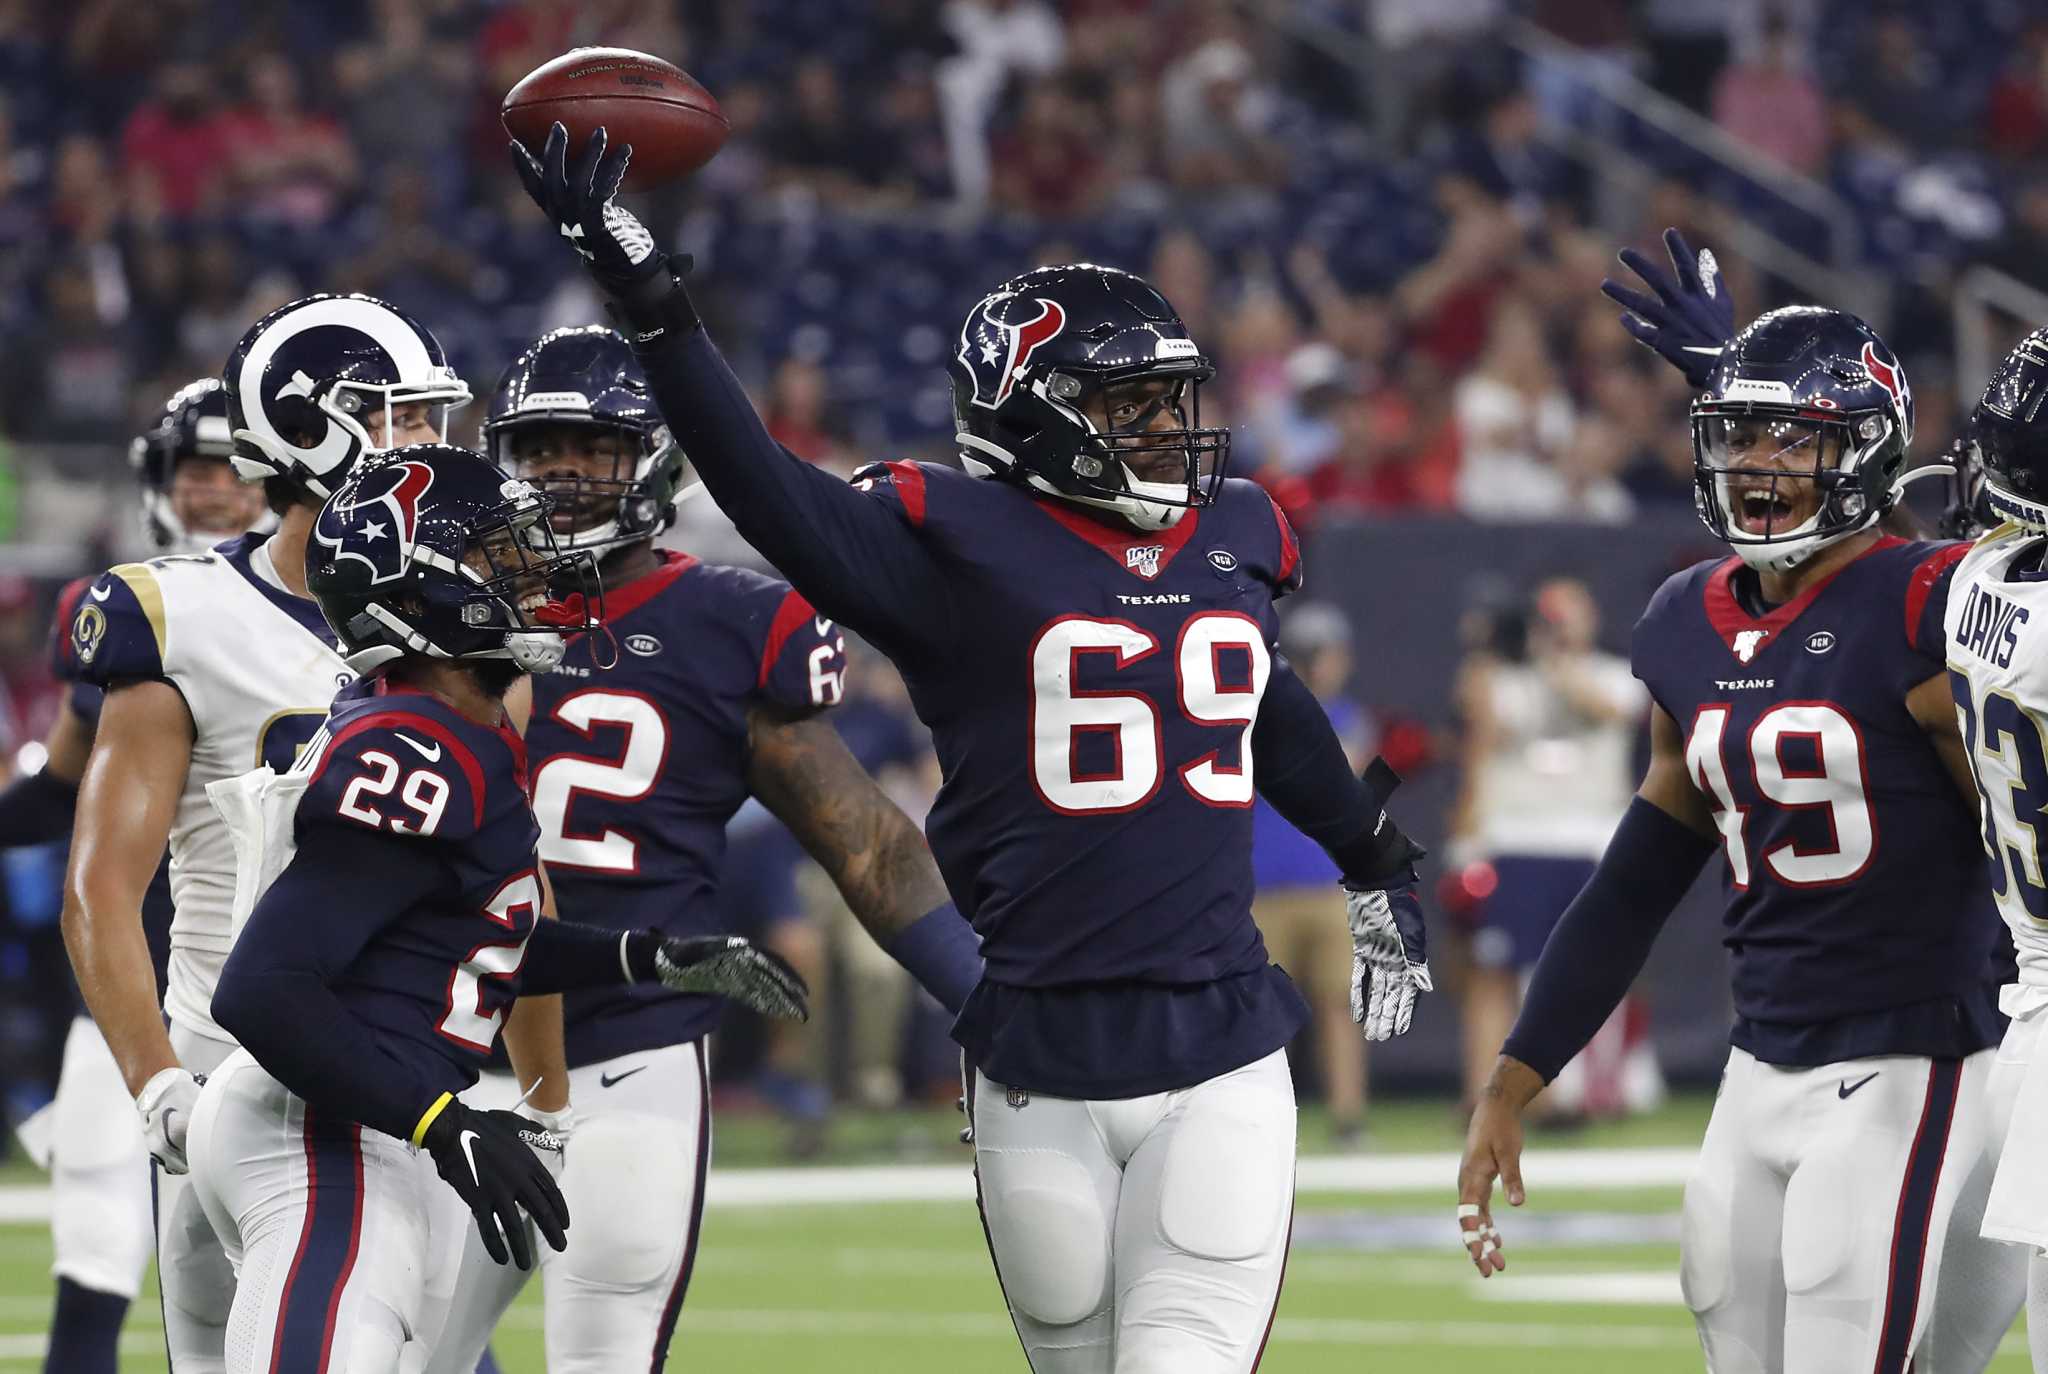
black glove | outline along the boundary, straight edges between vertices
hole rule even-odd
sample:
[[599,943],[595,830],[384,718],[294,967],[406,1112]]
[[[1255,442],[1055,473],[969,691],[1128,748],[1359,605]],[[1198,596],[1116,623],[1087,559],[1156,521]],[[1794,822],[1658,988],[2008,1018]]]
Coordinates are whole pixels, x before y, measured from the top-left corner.
[[1670,276],[1633,249],[1623,248],[1618,257],[1655,295],[1646,295],[1607,278],[1602,281],[1600,291],[1623,307],[1622,326],[1638,341],[1651,348],[1680,371],[1695,390],[1704,388],[1725,344],[1736,334],[1733,296],[1721,282],[1718,266],[1710,250],[1693,251],[1679,230],[1669,227],[1663,236],[1673,271]]
[[509,1260],[523,1270],[531,1270],[534,1258],[523,1218],[528,1215],[556,1252],[566,1248],[567,1205],[541,1152],[561,1153],[561,1139],[532,1121],[507,1110],[477,1111],[451,1098],[422,1135],[420,1143],[432,1156],[439,1173],[473,1211],[487,1252],[501,1265]]
[[602,288],[615,298],[628,298],[649,281],[659,280],[669,265],[668,256],[656,247],[652,235],[636,217],[613,202],[631,159],[631,144],[608,151],[606,129],[596,129],[572,166],[568,162],[568,133],[560,122],[553,124],[538,158],[520,142],[511,142],[512,157],[527,192],[580,255]]
[[627,942],[627,957],[637,980],[657,981],[674,990],[726,997],[763,1015],[802,1022],[808,1020],[808,987],[802,978],[782,957],[739,936],[669,937],[647,940],[635,936]]

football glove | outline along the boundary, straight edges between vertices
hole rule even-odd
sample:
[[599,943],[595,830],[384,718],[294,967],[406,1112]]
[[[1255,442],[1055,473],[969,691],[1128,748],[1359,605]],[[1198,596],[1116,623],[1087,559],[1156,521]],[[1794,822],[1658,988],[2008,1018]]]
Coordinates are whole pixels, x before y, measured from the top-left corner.
[[631,144],[609,150],[606,129],[595,129],[572,165],[568,159],[568,132],[559,121],[553,125],[538,156],[516,140],[510,144],[513,160],[526,191],[580,255],[603,290],[622,299],[667,267],[667,255],[656,248],[652,233],[632,214],[613,202],[631,159]]
[[142,1118],[147,1150],[166,1174],[179,1175],[187,1174],[186,1140],[192,1111],[204,1079],[176,1066],[162,1069],[149,1080],[135,1101]]
[[680,991],[726,997],[767,1016],[802,1022],[808,1020],[808,985],[782,957],[739,936],[673,937],[663,937],[654,952],[654,970],[657,980],[667,987]]
[[486,1250],[498,1264],[513,1263],[522,1270],[531,1270],[535,1259],[524,1220],[529,1215],[542,1236],[558,1252],[565,1249],[569,1210],[555,1181],[563,1146],[558,1137],[527,1118],[508,1110],[477,1111],[450,1097],[419,1138],[419,1145],[430,1153],[440,1175],[458,1194],[473,1212]]
[[1733,296],[1722,283],[1712,250],[1702,249],[1695,253],[1677,228],[1667,228],[1663,238],[1673,269],[1669,275],[1634,249],[1622,248],[1618,258],[1653,294],[1645,294],[1607,278],[1599,289],[1623,308],[1620,323],[1634,337],[1679,370],[1695,390],[1704,389],[1724,346],[1736,334]]
[[1406,1033],[1410,1027],[1417,993],[1432,990],[1433,984],[1426,960],[1426,935],[1422,908],[1413,883],[1364,890],[1347,887],[1347,914],[1354,944],[1350,1013],[1368,1041],[1384,1041]]

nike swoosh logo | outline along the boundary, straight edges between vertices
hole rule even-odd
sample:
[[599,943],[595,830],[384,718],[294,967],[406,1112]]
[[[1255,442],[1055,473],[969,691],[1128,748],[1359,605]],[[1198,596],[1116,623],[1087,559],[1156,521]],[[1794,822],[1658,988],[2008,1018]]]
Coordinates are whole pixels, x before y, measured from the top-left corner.
[[1838,1098],[1845,1100],[1879,1075],[1876,1071],[1852,1084],[1844,1082],[1838,1087]]
[[601,1088],[608,1088],[623,1080],[643,1071],[650,1066],[642,1065],[615,1075],[609,1074],[601,1074],[600,1081]]
[[472,1130],[464,1130],[459,1137],[459,1142],[472,1173],[473,1180],[480,1185],[480,1177],[475,1164],[473,1152],[473,1143],[477,1138],[477,1133]]
[[104,588],[96,586],[88,588],[88,594],[93,600],[105,602],[112,592],[110,587]]
[[415,750],[425,759],[430,762],[438,761],[442,754],[442,746],[437,741],[431,747],[400,731],[393,731],[397,738]]
[[1724,351],[1723,346],[1716,345],[1711,347],[1703,346],[1683,346],[1683,351],[1694,353],[1717,356]]

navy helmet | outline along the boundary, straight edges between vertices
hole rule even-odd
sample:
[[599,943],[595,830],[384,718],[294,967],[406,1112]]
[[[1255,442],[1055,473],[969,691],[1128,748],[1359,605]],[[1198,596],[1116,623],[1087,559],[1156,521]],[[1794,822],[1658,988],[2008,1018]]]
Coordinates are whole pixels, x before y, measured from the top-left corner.
[[316,294],[278,308],[250,328],[238,343],[223,374],[239,472],[251,481],[280,476],[315,498],[325,500],[347,477],[360,457],[384,447],[371,439],[365,421],[381,410],[385,437],[394,434],[394,409],[410,403],[428,403],[432,430],[445,440],[447,413],[472,399],[466,383],[448,366],[441,345],[424,326],[388,304],[367,295]]
[[[685,460],[652,398],[645,376],[627,341],[613,329],[594,325],[556,329],[540,338],[506,369],[493,393],[483,432],[488,456],[508,472],[522,471],[555,501],[557,532],[567,547],[597,551],[653,537],[673,523]],[[545,452],[519,460],[520,439],[561,425],[616,436],[619,446],[610,478],[565,471],[549,472]]]
[[[1842,311],[1795,305],[1762,315],[1728,343],[1692,410],[1697,508],[1708,528],[1753,567],[1790,570],[1823,548],[1872,526],[1896,504],[1913,432],[1913,399],[1901,365],[1884,341],[1863,321]],[[1811,482],[1817,501],[1811,515],[1795,521],[1799,482]]]
[[470,450],[438,443],[404,446],[363,464],[328,498],[317,519],[307,557],[307,585],[344,649],[361,670],[409,653],[444,659],[509,659],[521,672],[549,672],[562,657],[566,635],[596,628],[602,615],[595,563],[590,553],[558,550],[549,526],[549,499]]
[[[130,442],[129,461],[141,489],[143,530],[152,547],[168,552],[200,552],[224,540],[245,533],[247,528],[209,529],[189,527],[172,500],[173,479],[180,463],[194,458],[229,462],[234,450],[225,392],[219,379],[208,377],[193,381],[172,394],[150,426]],[[268,528],[275,518],[265,511],[253,528]]]
[[[1008,280],[975,305],[964,321],[951,373],[957,434],[966,471],[1014,481],[1063,498],[1113,511],[1140,529],[1157,530],[1174,525],[1186,510],[1211,503],[1228,464],[1229,429],[1199,424],[1199,390],[1216,372],[1166,298],[1144,280],[1127,272],[1089,264],[1042,267]],[[1158,395],[1122,406],[1098,426],[1089,404],[1104,388],[1156,380],[1166,383]],[[1152,459],[1163,449],[1181,456],[1181,474],[1174,480],[1142,480],[1126,461],[1139,454]]]
[[1970,418],[1960,466],[1965,473],[1974,465],[1981,473],[1983,502],[1992,518],[2012,521],[2038,533],[2048,533],[2048,327],[2028,335],[1998,364]]

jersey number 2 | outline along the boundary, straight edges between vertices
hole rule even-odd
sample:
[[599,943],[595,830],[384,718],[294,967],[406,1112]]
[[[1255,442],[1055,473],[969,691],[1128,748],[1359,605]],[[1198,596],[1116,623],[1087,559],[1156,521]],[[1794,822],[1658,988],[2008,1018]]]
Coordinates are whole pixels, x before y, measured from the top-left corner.
[[[1854,880],[1867,867],[1876,847],[1876,821],[1869,803],[1861,736],[1852,720],[1832,703],[1811,701],[1780,703],[1761,713],[1745,742],[1735,742],[1739,762],[1751,768],[1757,794],[1784,811],[1814,810],[1825,815],[1833,838],[1829,845],[1808,850],[1789,840],[1761,854],[1761,862],[1776,880],[1793,887],[1825,886]],[[1751,882],[1751,858],[1745,834],[1750,808],[1736,803],[1727,764],[1729,705],[1702,706],[1695,718],[1686,751],[1687,768],[1695,784],[1712,802],[1735,885],[1745,889]],[[1815,766],[1795,770],[1787,766],[1781,749],[1789,739],[1811,739]]]
[[508,984],[522,965],[528,936],[540,912],[542,896],[536,873],[528,871],[509,878],[488,901],[483,912],[493,923],[520,932],[515,939],[480,943],[450,972],[446,1009],[438,1027],[441,1034],[479,1052],[489,1053],[511,999],[509,995],[501,998],[498,1005],[486,1008],[484,995],[486,978]]
[[[1160,650],[1159,639],[1129,622],[1074,616],[1053,621],[1040,632],[1031,650],[1034,690],[1030,728],[1033,780],[1045,804],[1064,814],[1124,813],[1146,804],[1158,790],[1165,768],[1159,704],[1136,691],[1084,690],[1074,686],[1078,666],[1085,655],[1101,655],[1119,670]],[[1193,615],[1183,626],[1175,646],[1176,706],[1189,719],[1203,725],[1238,727],[1237,764],[1225,766],[1216,749],[1178,768],[1181,782],[1197,800],[1218,807],[1248,807],[1254,796],[1250,735],[1271,670],[1271,656],[1257,621],[1239,613],[1215,611]],[[1110,766],[1093,772],[1077,772],[1074,755],[1084,733],[1108,737]],[[1249,665],[1247,681],[1225,682],[1222,661],[1226,651],[1242,651]]]
[[623,743],[615,760],[584,754],[560,754],[547,759],[534,774],[533,807],[542,831],[539,850],[547,864],[604,872],[634,872],[638,868],[637,841],[622,831],[606,828],[595,834],[571,834],[568,829],[569,810],[578,792],[627,803],[648,796],[662,770],[668,747],[667,724],[661,711],[649,697],[620,691],[588,690],[567,695],[553,710],[552,717],[590,739],[600,725],[623,729]]

